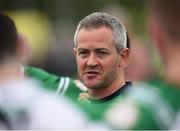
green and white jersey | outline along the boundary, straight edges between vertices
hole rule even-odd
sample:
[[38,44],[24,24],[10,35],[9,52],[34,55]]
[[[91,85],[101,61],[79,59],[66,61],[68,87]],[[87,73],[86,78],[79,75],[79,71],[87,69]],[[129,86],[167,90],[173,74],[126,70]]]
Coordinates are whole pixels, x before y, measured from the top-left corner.
[[157,79],[148,83],[142,83],[135,85],[135,87],[128,94],[128,95],[113,107],[106,112],[106,119],[111,125],[115,127],[115,129],[151,129],[171,129],[174,124],[175,122],[176,124],[176,114],[177,116],[179,109],[180,111],[180,87],[167,83],[161,79]]
[[38,81],[42,84],[42,87],[44,87],[48,89],[50,89],[56,92],[57,95],[63,95],[68,97],[72,99],[73,100],[77,100],[79,95],[79,93],[86,91],[86,87],[78,80],[74,80],[74,79],[68,77],[58,76],[57,76],[53,74],[48,73],[45,71],[41,69],[33,67],[25,66],[25,75],[34,79]]

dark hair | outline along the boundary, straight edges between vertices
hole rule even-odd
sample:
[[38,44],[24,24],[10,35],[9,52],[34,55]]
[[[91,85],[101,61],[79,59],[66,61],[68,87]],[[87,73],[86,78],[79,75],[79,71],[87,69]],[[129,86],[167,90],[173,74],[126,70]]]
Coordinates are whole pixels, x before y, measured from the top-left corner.
[[0,58],[1,62],[8,57],[10,57],[14,55],[16,50],[17,38],[17,30],[15,24],[11,18],[2,13],[0,13]]
[[130,41],[129,37],[128,32],[126,32],[127,42],[126,46],[127,45],[126,47],[129,49],[131,49]]

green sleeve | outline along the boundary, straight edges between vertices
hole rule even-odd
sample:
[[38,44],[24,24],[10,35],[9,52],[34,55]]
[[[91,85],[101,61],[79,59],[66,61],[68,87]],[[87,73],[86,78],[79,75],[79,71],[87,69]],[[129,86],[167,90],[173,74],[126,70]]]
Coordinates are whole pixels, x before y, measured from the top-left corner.
[[41,69],[33,67],[27,66],[25,66],[25,73],[27,76],[37,80],[42,84],[42,86],[48,89],[54,90],[57,93],[55,94],[64,95],[73,99],[77,99],[80,92],[82,92],[82,90],[75,84],[75,80],[68,77],[57,76],[53,74],[51,74]]

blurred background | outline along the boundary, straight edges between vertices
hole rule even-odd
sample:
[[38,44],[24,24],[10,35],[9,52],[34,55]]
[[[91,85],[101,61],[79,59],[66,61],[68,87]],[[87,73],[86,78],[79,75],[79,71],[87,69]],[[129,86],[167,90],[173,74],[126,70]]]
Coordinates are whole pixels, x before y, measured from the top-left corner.
[[76,65],[75,58],[73,52],[74,43],[73,42],[73,36],[77,25],[80,20],[87,15],[93,12],[102,11],[109,13],[118,17],[123,22],[127,29],[130,37],[132,55],[130,63],[127,69],[127,79],[136,81],[149,79],[151,77],[157,72],[161,72],[161,67],[160,62],[158,56],[147,35],[146,20],[146,0],[0,0],[0,10],[6,13],[13,18],[17,26],[19,32],[22,36],[24,41],[28,43],[31,50],[31,56],[26,63],[30,65],[36,66],[44,69],[51,73],[55,73],[57,75],[76,77]]

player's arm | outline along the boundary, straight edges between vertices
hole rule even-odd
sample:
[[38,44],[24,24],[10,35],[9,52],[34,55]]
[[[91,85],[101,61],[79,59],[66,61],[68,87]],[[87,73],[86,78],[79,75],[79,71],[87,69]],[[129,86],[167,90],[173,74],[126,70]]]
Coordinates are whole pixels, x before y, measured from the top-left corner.
[[37,80],[40,81],[40,82],[43,86],[44,87],[48,89],[54,90],[58,95],[64,95],[70,97],[74,99],[77,99],[80,92],[83,92],[85,89],[83,85],[77,80],[71,79],[73,78],[59,76],[52,74],[49,73],[41,69],[35,67],[25,66],[25,73],[27,76]]

